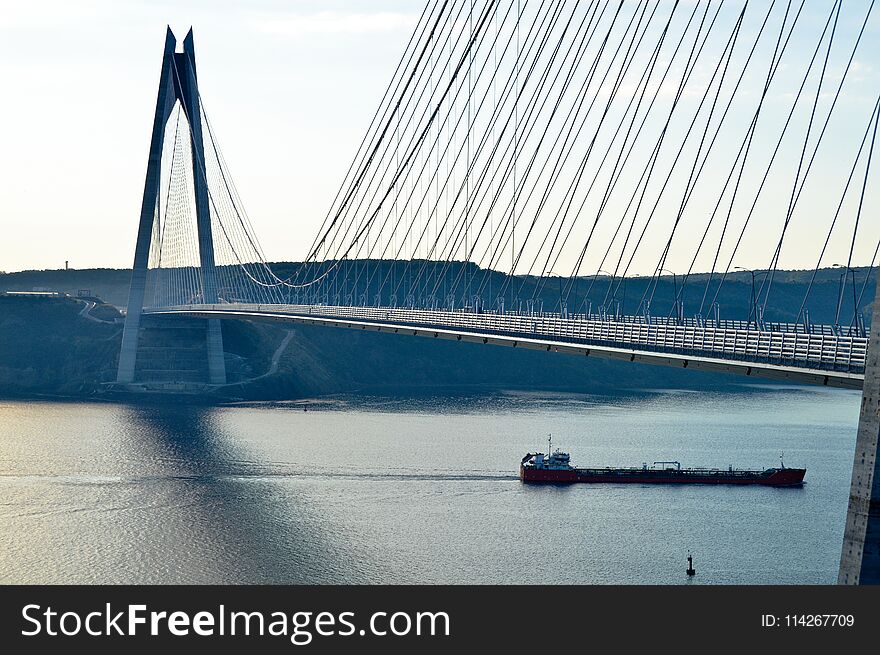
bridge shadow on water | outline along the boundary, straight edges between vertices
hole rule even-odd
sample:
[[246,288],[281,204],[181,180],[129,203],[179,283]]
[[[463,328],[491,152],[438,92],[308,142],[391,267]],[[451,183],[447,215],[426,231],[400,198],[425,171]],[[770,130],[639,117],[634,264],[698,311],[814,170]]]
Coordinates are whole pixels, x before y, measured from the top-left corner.
[[341,530],[315,509],[306,491],[300,490],[290,476],[273,475],[226,431],[217,408],[179,405],[167,406],[130,405],[127,409],[135,443],[147,467],[155,468],[157,476],[149,476],[148,492],[172,500],[158,524],[144,530],[149,541],[143,548],[163,548],[170,568],[154,573],[159,579],[140,582],[235,583],[248,584],[367,583],[383,570],[382,562],[370,560],[340,539]]

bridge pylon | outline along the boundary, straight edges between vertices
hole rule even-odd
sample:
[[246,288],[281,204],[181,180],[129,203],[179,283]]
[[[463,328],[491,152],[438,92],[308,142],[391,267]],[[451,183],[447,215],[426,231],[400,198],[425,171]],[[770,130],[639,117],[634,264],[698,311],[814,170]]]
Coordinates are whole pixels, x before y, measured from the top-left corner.
[[860,415],[854,457],[848,508],[839,570],[838,583],[851,585],[880,584],[880,472],[878,468],[878,438],[880,434],[880,283],[876,290],[866,359]]
[[[202,303],[216,303],[218,299],[210,208],[206,177],[201,111],[197,80],[192,28],[183,41],[183,52],[176,52],[177,41],[169,26],[167,30],[154,119],[128,302],[117,373],[117,382],[125,384],[134,382],[153,226],[160,196],[161,167],[166,125],[176,103],[181,103],[189,128],[199,256],[200,264],[199,271]],[[208,319],[206,337],[208,382],[212,384],[225,384],[226,378],[222,336],[219,319]]]

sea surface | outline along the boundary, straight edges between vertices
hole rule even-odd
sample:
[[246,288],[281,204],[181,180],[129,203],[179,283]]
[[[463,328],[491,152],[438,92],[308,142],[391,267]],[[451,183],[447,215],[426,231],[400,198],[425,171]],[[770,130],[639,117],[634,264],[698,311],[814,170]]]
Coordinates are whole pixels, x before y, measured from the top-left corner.
[[[743,386],[740,391],[703,393],[670,390],[621,396],[527,393],[404,398],[336,397],[301,403],[201,407],[0,400],[0,583],[455,583],[698,584],[833,583],[836,579],[858,418],[859,393],[816,388]],[[807,467],[803,488],[620,485],[526,486],[515,475],[524,453],[546,449],[549,432],[577,465],[636,465],[674,459],[686,466],[761,468],[778,465],[781,452],[787,466]],[[687,551],[693,552],[696,577],[684,576]]]

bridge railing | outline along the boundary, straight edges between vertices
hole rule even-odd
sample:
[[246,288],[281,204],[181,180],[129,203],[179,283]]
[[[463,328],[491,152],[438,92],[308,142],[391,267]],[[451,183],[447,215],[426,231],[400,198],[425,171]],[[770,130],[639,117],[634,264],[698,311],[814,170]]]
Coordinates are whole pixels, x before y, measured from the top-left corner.
[[[705,328],[712,327],[718,329],[751,330],[792,333],[824,334],[831,336],[866,336],[863,324],[848,326],[821,324],[810,324],[773,321],[739,320],[684,317],[679,318],[662,316],[600,314],[594,313],[590,314],[570,313],[561,317],[578,320],[655,325],[667,325]],[[531,315],[537,317],[560,317],[559,312],[537,312]],[[503,316],[526,316],[526,314],[514,312],[504,312]],[[490,310],[482,313],[498,314]]]
[[[649,313],[635,314],[625,314],[611,311],[591,312],[546,312],[541,309],[499,311],[498,309],[482,307],[476,312],[472,306],[455,309],[441,306],[427,307],[417,303],[414,307],[393,306],[392,309],[417,309],[427,311],[488,314],[515,317],[562,318],[578,320],[657,325],[672,325],[705,328],[770,331],[775,332],[821,334],[836,336],[866,337],[866,327],[862,315],[858,315],[852,325],[837,325],[813,323],[806,319],[801,322],[772,321],[763,319],[737,320],[698,316],[681,316],[653,315]],[[342,306],[334,303],[320,302],[300,302],[295,300],[284,304],[295,306],[331,307]],[[353,307],[382,309],[384,306],[368,305],[358,305]],[[248,300],[226,300],[232,304],[248,303]]]
[[864,373],[868,338],[853,336],[840,336],[824,331],[810,333],[767,330],[721,328],[689,325],[634,323],[578,318],[564,318],[554,315],[525,316],[506,314],[380,307],[352,307],[325,305],[295,305],[224,304],[220,305],[187,305],[167,309],[188,311],[210,310],[214,311],[321,317],[400,326],[460,330],[481,334],[543,339],[582,344],[702,356],[739,361],[749,361],[832,371]]

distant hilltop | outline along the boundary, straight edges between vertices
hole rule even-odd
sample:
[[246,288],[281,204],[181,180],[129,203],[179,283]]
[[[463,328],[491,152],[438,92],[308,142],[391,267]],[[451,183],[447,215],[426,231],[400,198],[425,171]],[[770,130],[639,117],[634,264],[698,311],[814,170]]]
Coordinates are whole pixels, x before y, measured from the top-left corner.
[[[110,304],[122,309],[127,303],[130,269],[98,269],[36,270],[0,274],[0,291],[58,292],[76,296],[84,290]],[[837,300],[841,298],[841,322],[849,324],[855,300],[859,300],[857,309],[870,323],[874,294],[876,271],[869,267],[852,268],[844,286],[841,268],[824,268],[817,272],[807,309],[812,323],[833,323]],[[794,321],[797,316],[813,270],[780,270],[775,273],[773,285],[773,302],[768,304],[767,321]],[[752,277],[749,271],[735,271],[728,274],[723,291],[719,299],[722,318],[743,318],[749,314],[752,290]],[[671,307],[681,277],[666,274],[660,279],[651,304],[654,315],[663,314]],[[559,277],[546,278],[539,286],[539,277],[518,276],[529,298],[536,285],[541,289],[538,296],[550,311],[558,300]],[[685,315],[692,315],[700,305],[708,273],[690,274],[683,298]],[[629,277],[621,287],[625,309],[630,312],[634,311],[649,282],[647,277]],[[295,262],[280,262],[270,264],[278,276],[283,278],[294,272],[299,265]],[[600,303],[607,288],[601,275],[594,284],[594,307]],[[504,273],[492,272],[489,288],[499,288],[505,277]],[[405,262],[379,262],[371,260],[369,266],[401,266]],[[582,292],[592,280],[592,276],[583,276]],[[453,267],[467,266],[476,269],[476,265],[456,263]],[[853,293],[853,277],[857,292]],[[867,277],[864,293],[860,293]]]

